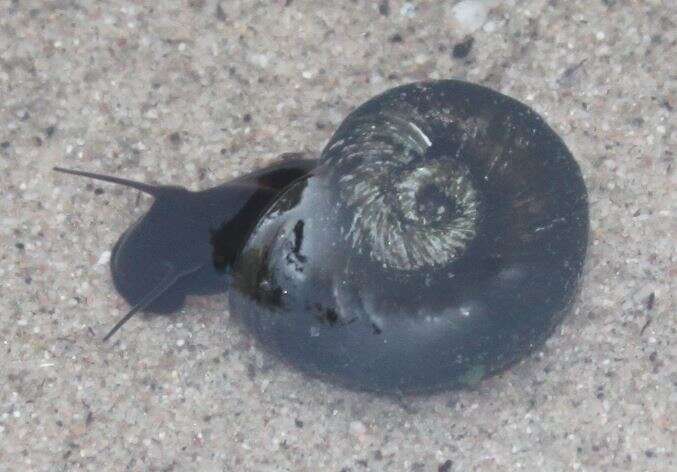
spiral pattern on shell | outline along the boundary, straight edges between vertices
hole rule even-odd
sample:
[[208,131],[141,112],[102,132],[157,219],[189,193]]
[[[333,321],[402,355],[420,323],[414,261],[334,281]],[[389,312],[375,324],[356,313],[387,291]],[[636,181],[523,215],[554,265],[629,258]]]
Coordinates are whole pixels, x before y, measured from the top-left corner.
[[342,235],[355,251],[366,254],[387,268],[406,271],[447,265],[461,255],[476,233],[479,208],[479,197],[468,170],[458,157],[463,151],[462,143],[455,151],[455,155],[431,152],[434,143],[424,130],[424,121],[414,113],[405,114],[410,120],[391,114],[383,113],[363,116],[351,122],[351,133],[328,147],[322,157],[337,164],[336,181],[339,192],[339,205],[350,218],[341,228]]

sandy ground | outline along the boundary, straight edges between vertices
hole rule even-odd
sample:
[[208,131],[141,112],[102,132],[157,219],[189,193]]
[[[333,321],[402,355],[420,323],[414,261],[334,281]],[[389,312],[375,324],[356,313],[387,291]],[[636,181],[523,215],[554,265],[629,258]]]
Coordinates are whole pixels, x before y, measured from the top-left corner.
[[[0,1],[0,350],[0,470],[405,471],[677,471],[677,321],[674,304],[675,117],[677,5],[671,0],[532,0],[456,5],[453,1],[179,1]],[[115,240],[151,203],[134,191],[55,174],[50,167],[60,165],[151,181],[204,189],[269,162],[284,151],[319,151],[345,115],[364,100],[393,86],[417,80],[451,77],[487,85],[521,100],[542,114],[565,140],[582,167],[591,198],[591,245],[578,308],[539,352],[506,373],[483,382],[476,390],[396,399],[348,391],[306,377],[270,358],[229,316],[225,295],[192,300],[180,316],[132,320],[113,343],[101,343],[101,336],[128,308],[111,285],[107,256]]]

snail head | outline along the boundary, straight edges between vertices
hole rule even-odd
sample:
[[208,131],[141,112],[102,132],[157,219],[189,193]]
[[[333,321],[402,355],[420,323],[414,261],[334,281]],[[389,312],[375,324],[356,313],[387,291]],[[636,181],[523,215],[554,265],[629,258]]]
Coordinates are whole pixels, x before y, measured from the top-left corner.
[[[112,250],[110,264],[113,281],[116,289],[132,308],[103,339],[108,339],[127,321],[139,311],[155,313],[170,313],[178,311],[184,304],[186,295],[196,293],[212,293],[218,291],[220,284],[224,284],[221,276],[225,265],[215,263],[215,251],[210,234],[216,230],[218,218],[225,211],[213,203],[217,196],[214,191],[192,192],[184,188],[175,186],[156,186],[115,177],[55,167],[56,171],[126,186],[135,189],[152,196],[155,200],[149,210],[123,233]],[[242,193],[238,185],[221,188],[221,192]]]
[[132,308],[103,339],[108,339],[127,321],[139,311],[154,313],[173,313],[183,307],[187,295],[217,293],[225,290],[230,269],[258,217],[274,198],[292,182],[309,172],[317,165],[315,160],[307,159],[300,152],[281,155],[281,162],[210,189],[194,192],[178,186],[152,185],[128,180],[117,177],[55,167],[55,171],[125,186],[150,195],[154,200],[149,210],[123,233],[112,250],[110,264],[113,281],[116,289]]

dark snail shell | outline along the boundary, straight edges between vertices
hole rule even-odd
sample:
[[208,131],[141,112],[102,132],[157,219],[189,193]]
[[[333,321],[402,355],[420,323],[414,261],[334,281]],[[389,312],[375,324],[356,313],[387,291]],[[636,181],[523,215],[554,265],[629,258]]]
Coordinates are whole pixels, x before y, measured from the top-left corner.
[[242,316],[264,347],[306,371],[353,388],[390,392],[415,392],[469,386],[517,361],[542,343],[571,307],[584,261],[588,234],[587,194],[578,166],[562,141],[536,113],[520,102],[481,86],[454,80],[402,85],[366,102],[347,117],[324,149],[318,166],[283,192],[259,219],[235,262],[230,297],[231,311]]

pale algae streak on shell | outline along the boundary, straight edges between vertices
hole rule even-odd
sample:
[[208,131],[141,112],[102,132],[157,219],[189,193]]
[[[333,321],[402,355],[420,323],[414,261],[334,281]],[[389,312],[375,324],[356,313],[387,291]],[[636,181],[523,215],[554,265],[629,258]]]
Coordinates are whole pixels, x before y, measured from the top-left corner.
[[412,110],[410,114],[399,116],[389,113],[381,113],[356,119],[350,134],[327,149],[326,158],[341,161],[340,167],[345,171],[338,179],[340,199],[339,204],[351,217],[349,222],[341,227],[342,234],[354,250],[364,253],[387,268],[406,271],[446,265],[461,255],[476,233],[479,199],[469,172],[457,158],[463,147],[463,142],[450,154],[443,153],[430,156],[428,151],[432,145],[431,139],[424,130],[425,117]]

